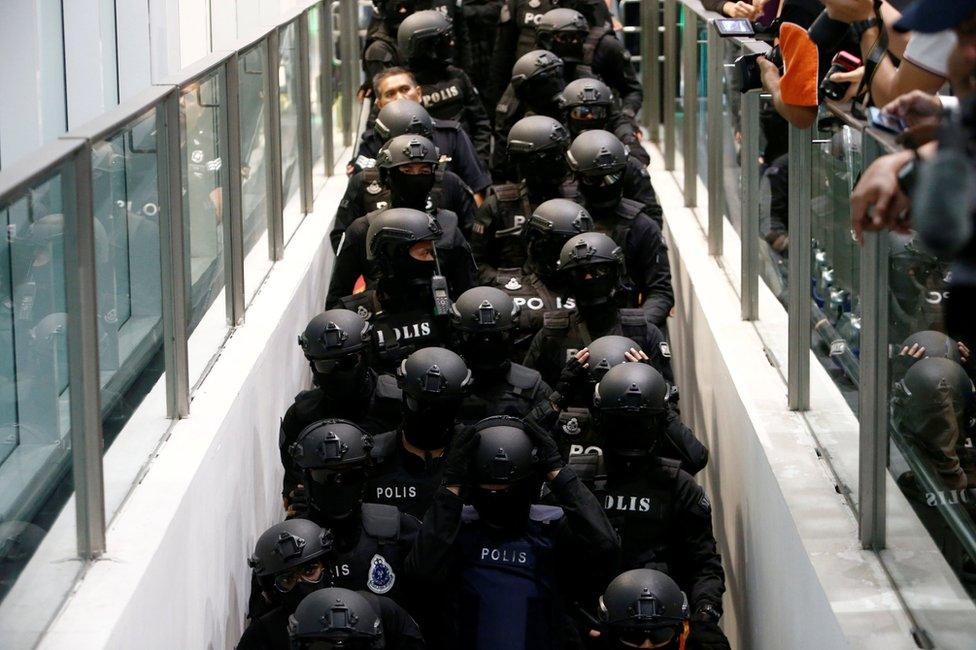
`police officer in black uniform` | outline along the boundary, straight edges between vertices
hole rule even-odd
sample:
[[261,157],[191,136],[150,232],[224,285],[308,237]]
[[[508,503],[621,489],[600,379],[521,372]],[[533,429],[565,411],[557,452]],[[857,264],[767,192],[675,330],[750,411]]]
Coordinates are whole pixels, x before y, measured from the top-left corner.
[[567,283],[567,290],[575,299],[575,309],[569,310],[564,309],[545,313],[542,327],[533,340],[524,362],[526,366],[537,369],[550,385],[556,386],[568,360],[596,339],[609,334],[623,335],[634,341],[648,355],[650,364],[659,371],[670,384],[674,384],[670,361],[670,350],[661,332],[647,317],[642,309],[618,308],[616,303],[624,273],[623,251],[609,236],[595,231],[571,237],[564,245],[559,257],[559,271]]
[[332,587],[320,590],[308,596],[303,600],[290,618],[288,629],[291,644],[285,647],[294,650],[323,650],[327,648],[383,650],[422,650],[426,647],[421,632],[413,618],[392,599],[369,592]]
[[513,64],[521,57],[536,48],[536,26],[543,15],[558,4],[552,0],[503,0],[499,18],[493,58],[491,63],[488,94],[493,104],[498,102],[510,80]]
[[397,380],[403,392],[402,419],[398,428],[377,437],[373,455],[379,468],[367,485],[366,501],[395,505],[403,511],[419,517],[425,512],[440,481],[445,451],[454,435],[456,419],[462,403],[472,384],[472,374],[460,356],[446,348],[431,347],[418,350],[405,359],[397,370]]
[[[586,187],[580,186],[584,204],[596,206],[611,203],[618,194],[624,198],[642,204],[644,212],[654,220],[659,227],[663,227],[662,211],[645,165],[640,159],[630,154],[629,148],[622,143],[615,135],[604,130],[592,129],[584,132],[574,138],[573,143],[580,142],[575,151],[578,161],[584,160],[595,164],[595,158],[605,151],[611,153],[614,159],[613,166],[623,164],[618,184],[607,185],[598,178],[593,180],[600,181],[596,185],[590,184]],[[599,171],[592,171],[597,176],[603,176]],[[571,169],[574,159],[570,157]],[[575,177],[580,181],[580,174]],[[571,145],[570,152],[574,152]]]
[[661,570],[673,578],[689,596],[693,635],[713,636],[722,632],[716,627],[722,612],[722,595],[725,590],[724,572],[712,530],[710,502],[704,491],[681,466],[681,462],[667,457],[676,447],[664,432],[662,422],[666,420],[663,383],[643,364],[624,363],[610,370],[599,383],[594,393],[593,408],[597,429],[602,435],[606,478],[594,477],[592,484],[622,542],[622,568],[649,568]]
[[484,286],[470,289],[459,297],[453,306],[452,323],[456,349],[462,356],[474,375],[470,393],[465,399],[460,412],[461,422],[471,424],[493,415],[506,415],[525,418],[535,406],[548,398],[550,391],[538,372],[510,360],[519,320],[520,309],[509,295],[499,289]]
[[510,130],[521,118],[531,115],[544,115],[558,120],[562,116],[558,98],[565,87],[562,61],[552,53],[542,50],[534,50],[520,57],[511,71],[510,83],[496,105],[494,119],[495,147],[492,154],[490,169],[496,182],[503,179],[518,180],[515,170],[508,160],[507,138]]
[[567,8],[556,8],[544,14],[536,29],[537,47],[553,52],[564,61],[566,82],[585,77],[598,77],[614,90],[623,115],[633,123],[642,105],[643,93],[640,81],[632,63],[629,52],[616,36],[612,28],[606,25],[590,26],[585,17],[577,11]]
[[331,571],[335,563],[332,533],[311,521],[304,519],[291,519],[271,527],[258,538],[253,555],[249,558],[248,563],[252,570],[252,590],[249,616],[250,622],[236,647],[242,650],[273,648],[288,648],[288,618],[307,595],[331,583]]
[[629,161],[626,148],[612,133],[595,130],[584,132],[574,140],[567,155],[570,168],[578,181],[583,204],[594,218],[597,230],[608,234],[624,249],[628,277],[632,284],[629,305],[643,308],[649,321],[661,328],[666,327],[666,320],[674,302],[667,251],[659,224],[646,213],[646,205],[630,199],[625,193],[624,173]]
[[526,255],[523,227],[537,206],[552,198],[577,198],[576,183],[566,181],[569,171],[565,156],[569,146],[569,134],[562,124],[550,117],[535,115],[523,118],[512,127],[508,141],[508,158],[515,168],[519,182],[494,184],[486,201],[478,208],[471,236],[472,249],[479,264],[479,275],[483,282],[490,282],[498,268],[519,268],[525,263]]
[[302,469],[302,482],[306,487],[307,505],[299,509],[300,515],[331,531],[334,539],[335,564],[332,570],[334,585],[352,589],[363,589],[396,598],[400,595],[409,596],[409,585],[405,585],[401,570],[406,556],[413,544],[419,524],[417,519],[388,504],[363,503],[364,490],[373,466],[372,458],[373,438],[362,428],[347,420],[329,419],[308,425],[289,449],[295,464]]
[[598,79],[585,77],[569,82],[561,95],[560,104],[563,110],[562,120],[574,138],[584,131],[597,129],[611,132],[627,146],[629,155],[645,169],[650,163],[649,153],[641,146],[633,121],[625,116],[615,105],[613,95],[609,87]]
[[343,309],[334,309],[319,314],[312,319],[299,337],[299,344],[311,368],[314,388],[299,394],[282,419],[279,437],[279,447],[284,468],[283,495],[287,507],[293,497],[292,493],[301,483],[301,469],[294,465],[289,449],[303,430],[312,423],[329,418],[343,418],[355,422],[373,436],[386,431],[399,422],[401,394],[393,377],[378,374],[369,367],[371,327],[359,314]]
[[685,650],[689,632],[690,614],[687,597],[673,580],[663,572],[651,569],[631,569],[614,578],[600,598],[597,606],[598,618],[592,634],[588,635],[590,642],[587,647],[597,650],[624,650],[630,648],[654,648],[660,650]]
[[550,199],[537,207],[523,230],[526,241],[526,261],[522,267],[495,269],[494,277],[488,277],[482,269],[482,279],[488,284],[506,292],[520,308],[519,323],[511,355],[511,359],[522,362],[534,335],[543,327],[543,316],[547,311],[575,308],[575,300],[566,293],[565,283],[560,280],[556,269],[560,251],[567,240],[574,235],[594,229],[593,220],[583,207],[567,199]]
[[486,111],[477,90],[466,72],[453,65],[455,46],[454,32],[451,21],[439,11],[428,10],[417,12],[407,18],[398,29],[397,38],[400,54],[422,88],[421,102],[431,116],[438,119],[458,121],[470,137],[482,162],[487,165],[490,149],[491,125]]
[[[620,544],[600,505],[571,468],[564,467],[553,439],[542,429],[505,416],[495,416],[468,428],[452,447],[444,471],[443,482],[425,516],[421,533],[408,559],[409,572],[428,593],[438,593],[447,637],[445,647],[472,650],[544,650],[565,648],[576,632],[566,622],[567,610],[575,598],[589,599],[614,571]],[[535,505],[541,479],[546,481],[558,506]]]
[[[434,120],[419,103],[405,99],[398,99],[384,106],[380,111],[372,129],[363,133],[357,151],[357,157],[349,164],[350,174],[375,165],[378,154],[384,144],[394,137],[408,133],[422,136],[432,141],[443,160],[446,170],[454,172],[476,194],[483,193],[491,184],[491,178],[483,167],[469,137],[457,122]],[[391,76],[404,76],[409,82],[414,83],[412,74],[405,71]]]
[[[429,196],[432,206],[454,212],[458,217],[464,231],[469,232],[474,221],[475,205],[471,191],[454,173],[441,168],[437,149],[429,139],[418,135],[402,135],[391,139],[385,146],[391,153],[390,159],[384,162],[388,165],[393,164],[393,159],[432,164],[434,180]],[[373,166],[352,175],[349,179],[345,193],[339,205],[330,235],[334,250],[338,251],[342,236],[356,219],[372,212],[385,209],[393,205],[393,191],[384,178],[380,168]],[[409,147],[415,139],[422,147],[417,151],[426,152],[421,158],[410,158],[413,153]]]
[[367,29],[363,60],[366,82],[370,83],[376,75],[388,68],[406,64],[397,48],[397,32],[401,24],[416,11],[435,10],[446,16],[454,23],[457,40],[457,65],[466,71],[470,66],[471,58],[467,27],[458,10],[458,4],[445,0],[374,0],[374,15]]

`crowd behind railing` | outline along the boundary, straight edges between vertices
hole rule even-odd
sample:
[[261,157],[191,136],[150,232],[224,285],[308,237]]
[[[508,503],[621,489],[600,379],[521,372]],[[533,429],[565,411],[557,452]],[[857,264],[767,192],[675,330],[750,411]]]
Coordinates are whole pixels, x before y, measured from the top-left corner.
[[[887,518],[903,502],[945,558],[953,588],[976,594],[976,529],[969,481],[976,481],[973,370],[973,188],[970,93],[976,63],[976,2],[838,0],[605,2],[601,0],[399,1],[309,3],[288,20],[230,52],[216,54],[0,174],[0,217],[8,235],[0,247],[0,428],[0,599],[11,588],[73,490],[76,494],[77,554],[87,560],[105,551],[105,471],[128,489],[142,468],[103,468],[102,454],[140,410],[166,423],[146,449],[146,459],[171,422],[189,414],[190,398],[299,225],[349,145],[349,179],[331,234],[337,256],[325,307],[299,338],[315,384],[285,415],[280,438],[285,519],[259,538],[251,561],[254,577],[243,647],[375,639],[384,625],[388,647],[453,647],[729,647],[720,628],[724,575],[712,532],[710,499],[692,478],[708,461],[708,451],[681,422],[666,330],[674,300],[659,207],[647,170],[646,138],[655,143],[697,215],[712,255],[725,259],[727,224],[738,234],[742,318],[759,321],[767,290],[789,313],[788,341],[765,340],[788,384],[790,408],[809,411],[813,356],[856,417],[859,429],[823,442],[820,449],[855,514],[864,548],[919,551],[885,535]],[[941,631],[905,596],[917,639],[939,642]],[[913,568],[910,554],[881,555],[898,591]],[[566,560],[576,550],[592,560],[586,572]]]

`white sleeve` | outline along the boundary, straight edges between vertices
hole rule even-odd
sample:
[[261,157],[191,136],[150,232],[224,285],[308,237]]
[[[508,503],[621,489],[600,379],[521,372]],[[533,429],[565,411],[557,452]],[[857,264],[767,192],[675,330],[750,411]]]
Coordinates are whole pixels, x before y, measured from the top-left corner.
[[939,95],[938,97],[945,111],[954,112],[958,111],[960,103],[957,96]]
[[903,59],[930,73],[944,78],[947,77],[949,55],[956,46],[957,38],[953,29],[933,34],[913,33],[910,38],[905,50]]

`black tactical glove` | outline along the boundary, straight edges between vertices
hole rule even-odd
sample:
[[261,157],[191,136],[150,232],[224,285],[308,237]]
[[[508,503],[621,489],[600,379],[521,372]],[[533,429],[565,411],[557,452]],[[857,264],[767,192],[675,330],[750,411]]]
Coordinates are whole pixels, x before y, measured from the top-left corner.
[[525,429],[527,434],[536,448],[538,464],[540,471],[545,475],[551,472],[561,469],[564,465],[561,455],[555,442],[551,435],[544,429],[533,421],[525,421]]
[[561,372],[554,391],[550,396],[550,400],[561,408],[565,408],[566,404],[581,383],[588,366],[587,361],[589,357],[589,351],[585,348],[578,353],[568,359]]
[[287,519],[306,517],[308,513],[310,504],[309,505],[308,493],[306,489],[303,485],[299,484],[289,493],[286,515]]
[[693,619],[690,626],[690,634],[687,643],[688,650],[731,650],[730,642],[717,623]]
[[446,457],[442,478],[442,485],[449,486],[459,486],[467,483],[470,475],[475,454],[480,440],[480,436],[473,427],[465,427],[454,439]]

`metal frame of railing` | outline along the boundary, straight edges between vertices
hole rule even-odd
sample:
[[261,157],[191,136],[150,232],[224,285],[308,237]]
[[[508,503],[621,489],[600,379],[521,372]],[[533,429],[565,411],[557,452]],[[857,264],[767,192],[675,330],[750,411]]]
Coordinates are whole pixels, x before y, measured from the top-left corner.
[[[159,209],[163,350],[167,418],[178,419],[189,415],[191,391],[188,364],[188,332],[186,255],[184,231],[187,207],[184,202],[180,92],[219,71],[220,134],[222,166],[229,171],[222,182],[227,194],[222,227],[227,249],[224,266],[227,322],[230,327],[242,325],[245,315],[241,126],[238,56],[263,43],[265,47],[268,107],[262,119],[267,138],[268,254],[271,263],[285,256],[278,75],[280,34],[292,24],[296,25],[298,60],[295,64],[299,123],[298,158],[302,212],[310,213],[314,204],[312,118],[321,119],[324,141],[321,145],[326,175],[333,172],[336,151],[352,144],[356,125],[354,118],[355,93],[360,81],[358,62],[360,32],[357,0],[307,0],[278,24],[241,43],[232,51],[216,52],[160,83],[0,172],[0,210],[25,197],[30,189],[53,175],[60,175],[65,239],[64,279],[68,319],[67,338],[69,366],[71,464],[76,495],[77,553],[83,559],[92,559],[106,551],[106,521],[102,463],[103,445],[96,288],[96,268],[92,176],[92,146],[125,130],[127,126],[155,111],[156,150],[155,155]],[[312,34],[309,24],[311,11],[317,11],[316,24],[321,115],[313,115],[309,57]],[[342,143],[334,143],[333,103],[341,91]],[[335,37],[339,37],[341,88],[333,88]],[[330,19],[335,5],[340,7],[342,29],[336,35]]]
[[[725,98],[722,84],[724,48],[713,22],[722,15],[705,10],[698,0],[664,0],[661,14],[653,1],[642,10],[642,31],[653,32],[658,19],[663,27],[663,70],[654,78],[645,72],[646,97],[663,97],[663,116],[652,106],[642,117],[642,123],[661,139],[665,170],[670,171],[682,190],[686,207],[697,207],[699,192],[698,103],[699,69],[707,75],[706,122],[707,188],[708,203],[706,232],[709,254],[720,259],[723,253],[722,234],[726,217],[723,195],[723,115]],[[904,446],[896,432],[889,434],[888,247],[887,233],[866,233],[858,254],[861,326],[858,372],[852,378],[858,389],[858,501],[847,500],[857,517],[860,546],[878,552],[885,548],[889,442]],[[812,146],[830,144],[815,138],[814,128],[800,129],[789,126],[789,269],[787,385],[790,410],[809,411],[813,303],[806,285],[812,263]],[[742,163],[739,181],[741,209],[740,300],[742,320],[759,320],[760,244],[759,165]],[[845,106],[828,103],[825,108],[838,122],[862,134],[862,169],[882,155],[899,150],[892,137],[870,128],[850,114]],[[760,150],[760,104],[768,96],[757,90],[741,95],[741,160],[758,161]],[[955,533],[966,551],[976,558],[976,534],[965,525],[962,507],[952,507],[942,513],[948,527]],[[770,49],[767,44],[748,38],[734,38],[743,53],[761,53]],[[909,459],[921,482],[935,490],[939,484],[937,475]],[[657,56],[658,40],[643,39],[641,57],[645,62]],[[707,27],[705,64],[700,67],[698,48],[702,21]],[[823,454],[843,492],[849,489],[839,477],[829,453]],[[926,636],[903,599],[906,614],[912,619],[916,636]],[[681,137],[682,169],[676,169],[676,145]],[[677,128],[677,113],[683,113],[683,127]]]

